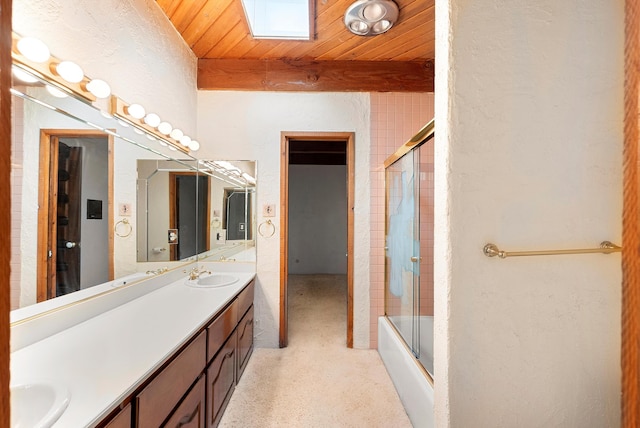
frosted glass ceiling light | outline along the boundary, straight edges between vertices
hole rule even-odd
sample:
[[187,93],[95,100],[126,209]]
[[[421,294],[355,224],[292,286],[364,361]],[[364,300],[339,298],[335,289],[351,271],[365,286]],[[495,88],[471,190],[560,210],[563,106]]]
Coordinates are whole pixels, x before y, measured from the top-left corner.
[[56,65],[56,73],[66,81],[70,83],[78,83],[82,81],[84,77],[84,73],[80,66],[70,61],[63,61]]
[[168,135],[171,133],[172,129],[172,127],[170,123],[166,122],[161,122],[157,127],[158,131],[162,134],[164,135]]
[[195,140],[192,140],[188,147],[191,151],[195,151],[199,150],[200,146],[199,142]]
[[33,83],[38,82],[38,79],[25,71],[17,67],[13,66],[12,69],[13,76],[19,80],[25,83]]
[[146,124],[154,128],[158,126],[161,122],[160,118],[157,114],[153,113],[150,113],[145,116],[144,121]]
[[47,46],[43,42],[38,39],[31,37],[26,37],[19,40],[17,44],[17,48],[20,53],[25,57],[31,61],[38,63],[42,63],[47,61],[50,57],[50,52]]
[[87,90],[91,93],[98,98],[108,98],[111,94],[111,89],[107,82],[103,80],[99,79],[92,79],[86,86]]
[[127,105],[126,110],[127,114],[136,119],[142,119],[145,115],[145,110],[141,105],[137,104],[132,104],[128,106]]
[[176,128],[172,130],[170,134],[170,137],[177,141],[178,141],[184,136],[183,132],[179,129]]
[[46,85],[46,89],[49,93],[55,97],[60,98],[64,98],[68,97],[68,94],[50,85]]
[[394,1],[390,0],[358,0],[349,7],[345,13],[344,20],[345,25],[353,34],[364,36],[371,36],[381,34],[389,30],[398,19],[399,11],[398,7]]

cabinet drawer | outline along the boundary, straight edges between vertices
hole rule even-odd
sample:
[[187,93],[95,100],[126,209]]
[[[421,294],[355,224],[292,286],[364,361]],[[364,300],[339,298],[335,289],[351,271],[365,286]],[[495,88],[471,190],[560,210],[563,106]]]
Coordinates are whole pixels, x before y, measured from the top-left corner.
[[212,428],[217,426],[235,387],[236,345],[237,336],[235,331],[234,331],[212,362],[207,370],[207,420],[207,426]]
[[153,380],[136,398],[137,410],[137,427],[158,427],[170,413],[205,367],[206,361],[206,337],[203,331],[160,373]]
[[231,305],[210,324],[207,328],[207,332],[208,338],[207,343],[207,362],[209,362],[215,355],[235,328],[237,323],[237,300],[234,300]]
[[131,428],[131,404],[127,404],[127,406],[122,409],[116,416],[111,419],[112,420],[105,425],[104,424],[104,428]]
[[238,337],[237,344],[237,356],[238,360],[237,365],[236,382],[237,384],[248,362],[253,349],[253,336],[254,314],[253,304],[239,323],[237,333]]
[[163,426],[170,428],[205,428],[205,390],[206,386],[205,379],[205,375],[201,377],[177,408],[173,414]]
[[237,299],[238,306],[237,311],[237,322],[239,322],[249,308],[253,303],[254,297],[255,280],[252,280],[248,285],[239,295]]

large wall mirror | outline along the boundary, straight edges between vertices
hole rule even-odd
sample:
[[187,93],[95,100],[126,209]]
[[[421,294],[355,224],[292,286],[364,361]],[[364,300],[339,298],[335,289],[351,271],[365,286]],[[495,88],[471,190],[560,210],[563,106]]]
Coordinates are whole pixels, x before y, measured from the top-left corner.
[[175,268],[194,261],[255,261],[256,209],[256,161],[238,161],[200,160],[145,135],[80,100],[71,97],[59,98],[47,91],[43,79],[28,83],[14,78],[13,91],[12,186],[12,310],[95,287],[107,284],[114,287],[148,277],[160,267]]

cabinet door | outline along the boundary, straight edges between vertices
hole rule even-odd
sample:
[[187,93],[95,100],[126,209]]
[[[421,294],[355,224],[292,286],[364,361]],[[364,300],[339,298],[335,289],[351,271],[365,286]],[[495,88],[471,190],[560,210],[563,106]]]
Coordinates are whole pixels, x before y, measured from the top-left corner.
[[253,349],[253,331],[254,309],[253,304],[238,325],[238,343],[237,350],[238,358],[236,378],[236,382],[237,384],[249,360],[249,358]]
[[207,370],[207,382],[208,404],[207,423],[210,428],[217,426],[235,387],[236,346],[237,336],[235,330],[220,350]]
[[202,372],[205,366],[206,354],[206,335],[204,331],[195,339],[165,368],[151,382],[137,397],[137,428],[157,428],[170,414],[196,379]]
[[163,426],[169,428],[204,428],[205,426],[205,376],[201,377],[177,408],[173,414]]
[[255,280],[252,280],[240,293],[237,298],[237,322],[239,322],[252,304],[253,306],[255,285]]

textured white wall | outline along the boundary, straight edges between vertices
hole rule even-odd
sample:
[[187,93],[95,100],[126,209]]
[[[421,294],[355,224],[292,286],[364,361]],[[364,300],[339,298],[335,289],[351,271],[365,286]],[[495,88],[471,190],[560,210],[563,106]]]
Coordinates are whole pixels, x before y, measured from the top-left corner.
[[289,165],[289,274],[347,274],[347,267],[347,206],[346,165]]
[[620,364],[620,255],[553,256],[490,260],[481,253],[485,242],[495,242],[506,250],[591,247],[606,239],[621,242],[621,172],[623,97],[623,2],[570,0],[561,2],[553,1],[436,1],[436,172],[435,282],[436,286],[435,371],[436,422],[438,427],[610,427],[619,426]]
[[196,81],[197,59],[153,0],[79,0],[71,1],[49,0],[13,0],[13,28],[19,35],[38,37],[48,45],[53,55],[62,59],[76,61],[90,77],[104,79],[110,84],[114,93],[126,101],[139,103],[192,136],[196,129]]
[[[258,223],[266,220],[261,216],[263,204],[276,204],[275,224],[279,226],[280,178],[280,131],[355,132],[356,161],[354,280],[354,347],[365,348],[369,347],[369,284],[370,224],[369,189],[370,106],[369,93],[333,93],[213,92],[199,91],[198,96],[198,135],[204,143],[198,157],[205,159],[257,159],[258,179],[257,191]],[[256,344],[262,347],[278,347],[279,309],[279,266],[280,252],[279,231],[277,227],[275,235],[269,238],[257,237]]]

